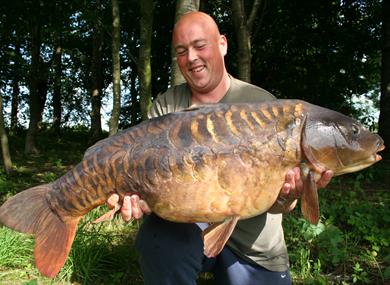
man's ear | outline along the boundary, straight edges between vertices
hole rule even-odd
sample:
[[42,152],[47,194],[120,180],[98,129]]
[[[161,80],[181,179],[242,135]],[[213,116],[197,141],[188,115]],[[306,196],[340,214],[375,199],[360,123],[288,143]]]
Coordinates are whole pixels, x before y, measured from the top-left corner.
[[223,55],[224,57],[227,53],[227,51],[228,45],[226,37],[224,35],[220,35],[220,41],[219,43],[221,52]]

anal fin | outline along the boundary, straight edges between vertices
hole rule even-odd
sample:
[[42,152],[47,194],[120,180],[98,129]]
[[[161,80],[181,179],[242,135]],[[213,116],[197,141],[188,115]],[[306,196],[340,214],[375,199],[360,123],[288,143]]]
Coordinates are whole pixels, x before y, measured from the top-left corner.
[[303,190],[301,200],[301,210],[303,215],[306,220],[313,224],[318,224],[320,216],[319,206],[318,193],[316,182],[314,178],[314,175],[310,170],[303,180]]
[[218,255],[222,250],[232,233],[240,217],[238,216],[234,216],[227,219],[223,222],[214,224],[205,229],[202,234],[204,243],[204,254],[208,257],[214,257]]

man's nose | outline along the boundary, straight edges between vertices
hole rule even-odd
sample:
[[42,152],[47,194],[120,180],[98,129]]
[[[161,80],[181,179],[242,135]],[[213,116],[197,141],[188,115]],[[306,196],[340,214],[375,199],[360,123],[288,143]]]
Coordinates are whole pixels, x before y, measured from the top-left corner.
[[193,48],[189,48],[188,51],[188,61],[193,62],[191,61],[196,61],[194,60],[198,59],[197,53],[196,49]]

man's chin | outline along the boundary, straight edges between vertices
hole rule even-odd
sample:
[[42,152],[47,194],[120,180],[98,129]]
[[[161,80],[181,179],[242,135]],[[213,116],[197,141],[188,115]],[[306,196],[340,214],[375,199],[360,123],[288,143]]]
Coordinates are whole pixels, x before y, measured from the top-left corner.
[[205,78],[197,78],[193,76],[191,76],[191,80],[189,82],[188,80],[186,81],[191,83],[191,87],[197,90],[200,90],[207,89],[207,88],[209,81],[204,79]]

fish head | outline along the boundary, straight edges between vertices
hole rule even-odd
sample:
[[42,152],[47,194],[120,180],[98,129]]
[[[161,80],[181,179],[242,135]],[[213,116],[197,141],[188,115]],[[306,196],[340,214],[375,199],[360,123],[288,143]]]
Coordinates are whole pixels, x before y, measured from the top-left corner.
[[384,149],[384,142],[379,135],[372,133],[359,122],[349,117],[337,112],[324,108],[319,107],[309,111],[307,115],[301,141],[303,151],[310,164],[319,172],[329,169],[333,171],[335,176],[353,172],[363,169],[381,160],[381,156],[377,153]]

